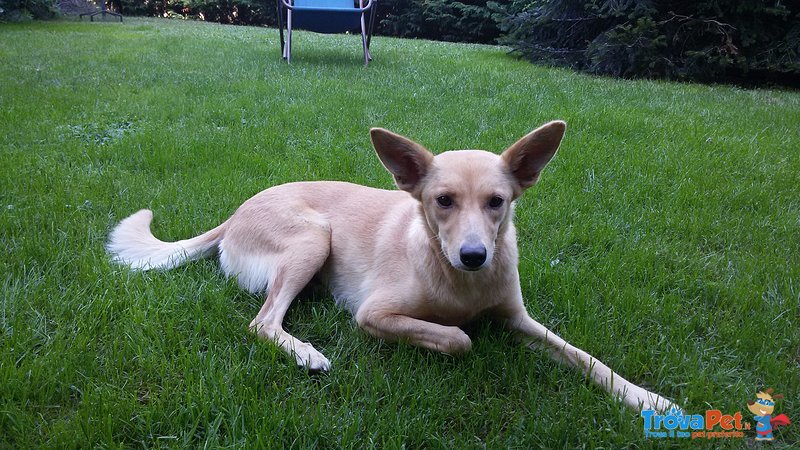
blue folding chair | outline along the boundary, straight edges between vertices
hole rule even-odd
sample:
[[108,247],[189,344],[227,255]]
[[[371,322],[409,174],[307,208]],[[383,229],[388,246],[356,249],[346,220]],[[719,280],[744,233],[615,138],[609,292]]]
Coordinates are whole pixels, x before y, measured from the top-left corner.
[[[356,6],[356,0],[277,0],[282,57],[290,64],[291,60],[292,30],[296,28],[321,33],[338,33],[361,29],[365,66],[372,59],[369,48],[376,9],[374,5],[378,0],[357,0],[358,6]],[[287,33],[284,42],[283,23],[285,17]],[[369,15],[368,28],[367,25],[367,15]]]

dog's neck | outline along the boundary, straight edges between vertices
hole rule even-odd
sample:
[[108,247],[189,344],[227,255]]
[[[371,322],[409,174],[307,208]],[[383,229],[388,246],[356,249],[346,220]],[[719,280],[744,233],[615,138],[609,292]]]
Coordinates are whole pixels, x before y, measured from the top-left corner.
[[[515,232],[510,221],[502,226],[497,238],[494,257],[491,265],[480,270],[472,272],[460,270],[452,266],[442,251],[441,243],[436,234],[427,224],[424,217],[420,214],[415,216],[409,227],[409,251],[417,257],[409,259],[415,264],[414,270],[420,284],[420,292],[425,294],[423,319],[446,325],[460,326],[470,322],[495,306],[510,294],[505,291],[519,285],[516,264],[516,245],[510,245],[515,238]],[[423,227],[423,232],[417,227]]]

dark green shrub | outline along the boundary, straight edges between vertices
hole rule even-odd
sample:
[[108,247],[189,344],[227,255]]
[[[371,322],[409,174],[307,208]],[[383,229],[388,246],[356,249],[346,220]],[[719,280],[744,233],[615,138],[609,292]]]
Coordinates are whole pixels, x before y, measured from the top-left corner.
[[503,42],[528,59],[587,71],[593,73],[627,77],[659,77],[708,81],[772,81],[794,84],[800,74],[800,2],[785,2],[780,0],[743,2],[711,0],[699,1],[623,0],[515,0],[511,2],[490,2],[489,6],[505,35]]
[[198,19],[228,24],[247,25],[268,25],[273,26],[277,25],[276,6],[275,0],[118,0],[123,14],[168,17],[181,17]]
[[137,16],[156,16],[163,17],[165,12],[170,10],[172,6],[182,7],[183,2],[179,0],[116,0],[115,4],[121,12],[126,15]]
[[499,36],[500,32],[490,10],[486,8],[487,0],[469,0],[457,1],[435,0],[380,0],[378,4],[378,20],[375,31],[379,34],[391,36],[461,42],[493,43]]
[[35,19],[41,20],[52,19],[57,15],[57,9],[55,5],[55,0],[0,0],[0,21],[23,21]]
[[249,24],[270,25],[276,24],[276,5],[274,1],[268,0],[187,0],[187,5],[189,9],[197,15],[201,15],[206,20],[229,24],[236,24],[245,25]]

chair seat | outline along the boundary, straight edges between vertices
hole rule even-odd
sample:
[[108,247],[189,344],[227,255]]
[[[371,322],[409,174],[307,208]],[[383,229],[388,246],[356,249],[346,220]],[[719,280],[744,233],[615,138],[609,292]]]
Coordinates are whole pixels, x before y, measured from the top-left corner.
[[295,28],[304,29],[320,33],[329,33],[327,34],[339,33],[345,30],[352,30],[359,29],[361,25],[361,10],[354,8],[327,8],[323,9],[310,7],[294,7],[292,21],[292,26]]

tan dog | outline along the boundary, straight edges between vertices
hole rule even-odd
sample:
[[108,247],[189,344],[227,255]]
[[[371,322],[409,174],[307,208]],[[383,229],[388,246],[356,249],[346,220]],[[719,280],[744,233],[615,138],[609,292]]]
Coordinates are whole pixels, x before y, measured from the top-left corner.
[[531,318],[525,309],[520,287],[515,227],[512,222],[514,200],[538,180],[540,173],[556,152],[565,131],[565,123],[555,120],[523,137],[499,156],[488,152],[471,150],[445,152],[436,156],[411,140],[382,129],[371,129],[371,139],[381,161],[393,176],[400,191],[388,191],[340,182],[292,183],[269,188],[249,199],[225,223],[195,238],[166,244],[150,234],[151,211],[144,209],[123,220],[111,233],[108,249],[116,261],[138,269],[166,269],[218,251],[223,270],[249,292],[266,295],[266,301],[249,326],[260,336],[276,342],[307,370],[329,370],[331,362],[310,344],[302,342],[283,330],[282,321],[292,301],[315,276],[328,285],[338,303],[351,312],[359,326],[377,338],[393,341],[401,340],[442,353],[458,354],[471,350],[471,339],[458,327],[482,315],[491,315],[521,334],[532,345],[543,345],[555,359],[577,368],[632,408],[667,410],[673,406],[667,399],[628,382],[592,356],[568,343]]

